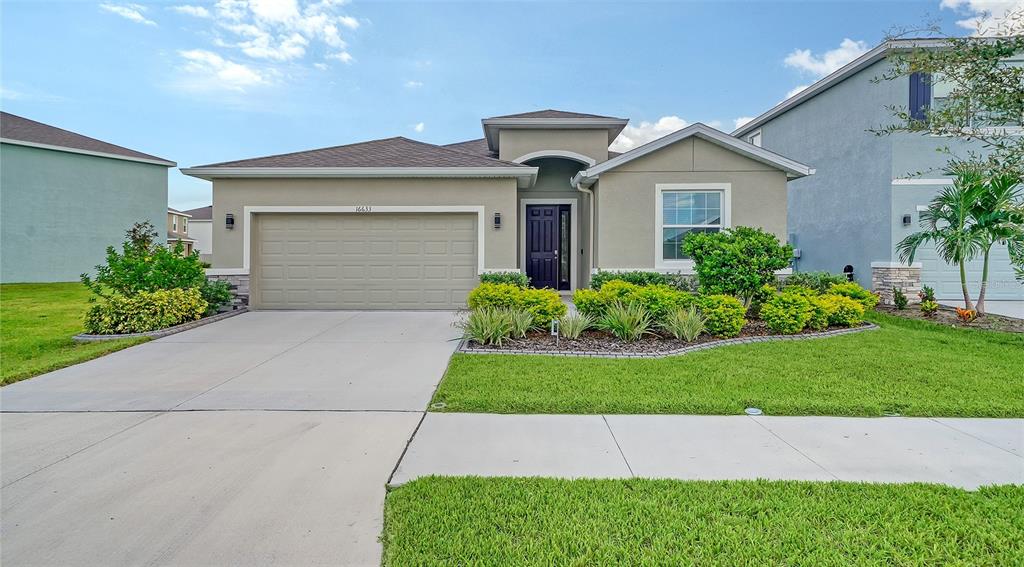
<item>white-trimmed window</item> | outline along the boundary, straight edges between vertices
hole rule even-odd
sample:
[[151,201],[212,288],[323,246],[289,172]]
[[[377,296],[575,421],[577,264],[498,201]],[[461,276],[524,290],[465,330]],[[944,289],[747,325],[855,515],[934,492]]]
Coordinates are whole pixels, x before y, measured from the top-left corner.
[[187,234],[188,230],[188,218],[186,217],[182,217],[182,231],[181,229],[182,234]]
[[731,208],[730,184],[658,184],[656,198],[656,259],[659,266],[665,267],[689,265],[693,263],[682,250],[682,242],[688,234],[699,232],[717,232],[730,226]]
[[178,223],[177,222],[177,216],[172,214],[172,230],[173,232],[177,232]]
[[762,131],[759,129],[751,133],[746,136],[746,141],[751,144],[758,147],[762,147]]

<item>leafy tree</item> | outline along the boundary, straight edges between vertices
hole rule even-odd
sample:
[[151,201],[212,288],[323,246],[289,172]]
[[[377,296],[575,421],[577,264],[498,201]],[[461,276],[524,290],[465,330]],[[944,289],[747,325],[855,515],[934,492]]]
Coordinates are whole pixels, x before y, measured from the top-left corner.
[[707,294],[729,294],[743,299],[745,305],[749,305],[764,285],[776,283],[776,271],[789,267],[794,249],[788,244],[781,244],[775,236],[760,229],[747,227],[736,227],[716,233],[690,233],[681,245],[684,253],[694,260],[701,292]]
[[[993,246],[999,243],[1008,243],[1013,248],[1020,249],[1024,243],[1024,212],[1020,211],[1022,190],[1020,176],[1011,172],[993,173],[985,180],[984,187],[971,211],[972,230],[979,235],[983,260],[983,270],[976,310],[978,314],[985,314],[985,299],[988,283],[990,254]],[[1011,253],[1011,259],[1018,273],[1024,264],[1019,257],[1015,258]]]
[[[970,151],[956,159],[987,162],[987,169],[1001,172],[1014,171],[1019,175],[1024,171],[1024,138],[1013,130],[1024,123],[1024,65],[1007,63],[1008,59],[1024,53],[1024,7],[1010,11],[1000,21],[997,29],[977,29],[977,36],[944,38],[941,46],[924,46],[903,50],[893,50],[887,58],[892,67],[875,81],[890,81],[921,72],[930,83],[948,85],[950,90],[941,105],[925,109],[923,116],[913,114],[906,106],[889,106],[895,122],[872,130],[875,134],[915,133],[965,141],[979,141],[986,155]],[[898,39],[903,35],[924,31],[940,37],[942,31],[935,26],[926,29],[887,35],[889,39]],[[947,146],[940,149],[952,155],[951,149]]]

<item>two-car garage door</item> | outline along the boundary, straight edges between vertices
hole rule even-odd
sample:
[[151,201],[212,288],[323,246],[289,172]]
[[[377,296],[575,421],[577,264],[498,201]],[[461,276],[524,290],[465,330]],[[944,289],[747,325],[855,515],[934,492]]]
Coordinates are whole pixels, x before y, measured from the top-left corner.
[[475,214],[419,213],[386,214],[376,213],[288,214],[259,214],[254,256],[256,307],[264,309],[453,309],[465,306],[466,295],[477,284],[477,219]]

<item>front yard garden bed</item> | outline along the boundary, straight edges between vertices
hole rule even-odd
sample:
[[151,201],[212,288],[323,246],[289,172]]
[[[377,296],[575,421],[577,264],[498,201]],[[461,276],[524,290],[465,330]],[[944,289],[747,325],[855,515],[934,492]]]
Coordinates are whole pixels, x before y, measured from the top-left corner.
[[665,333],[653,333],[633,342],[623,341],[607,333],[596,331],[586,331],[575,339],[562,338],[558,340],[549,333],[534,331],[519,339],[509,338],[500,345],[484,345],[472,340],[464,341],[459,350],[471,354],[541,354],[575,356],[617,356],[658,357],[683,354],[722,346],[786,340],[814,339],[838,336],[878,328],[869,322],[855,327],[835,327],[822,331],[803,330],[798,333],[789,335],[773,334],[761,320],[747,321],[737,338],[723,339],[703,334],[688,343]]
[[933,315],[926,315],[915,305],[911,305],[902,310],[887,306],[878,306],[878,311],[891,315],[907,319],[927,321],[946,326],[970,329],[979,329],[1018,333],[1024,333],[1024,320],[993,314],[987,314],[968,322],[961,321],[954,308],[941,305]]
[[109,341],[143,337],[153,339],[172,335],[241,314],[248,310],[244,307],[231,311],[227,311],[218,313],[167,328],[151,331],[135,333],[117,334],[94,334],[84,333],[76,335],[72,338],[77,342],[86,343],[90,342]]
[[821,340],[767,342],[727,346],[681,356],[657,358],[602,358],[482,354],[455,354],[433,400],[447,412],[614,414],[742,414],[747,407],[758,407],[769,415],[883,416],[890,413],[911,416],[1024,417],[1024,335],[945,326],[875,313],[869,317],[880,329]]
[[1017,565],[1024,563],[1024,486],[984,487],[974,492],[938,485],[784,481],[569,480],[531,478],[430,477],[391,490],[386,498],[383,538],[383,565],[608,565],[612,564],[659,565],[940,565],[944,564]]

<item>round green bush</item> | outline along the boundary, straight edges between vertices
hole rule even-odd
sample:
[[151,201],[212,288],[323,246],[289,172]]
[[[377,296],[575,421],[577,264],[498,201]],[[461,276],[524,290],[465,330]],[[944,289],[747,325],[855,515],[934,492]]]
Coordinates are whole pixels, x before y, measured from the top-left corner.
[[845,282],[847,283],[833,284],[829,290],[829,294],[844,296],[855,300],[861,303],[867,311],[873,309],[879,301],[879,297],[871,291],[867,290],[855,282]]
[[207,309],[208,305],[198,288],[168,289],[152,291],[141,291],[129,296],[118,294],[112,295],[93,305],[86,314],[85,327],[87,332],[93,334],[121,334],[147,332],[166,328],[201,318]]
[[550,325],[551,321],[564,315],[567,311],[567,307],[562,301],[557,291],[549,289],[522,288],[515,284],[499,283],[482,283],[469,293],[467,300],[468,306],[473,310],[488,308],[497,309],[522,310],[529,311],[534,317],[533,322],[535,326],[545,328]]
[[809,299],[797,293],[783,293],[777,295],[762,305],[760,313],[761,318],[772,332],[784,334],[795,334],[803,330],[811,318],[814,310]]
[[698,305],[705,320],[705,329],[709,334],[723,338],[737,337],[746,323],[745,315],[746,309],[741,301],[735,297],[728,295],[709,295],[701,297],[698,301]]
[[864,317],[865,309],[863,304],[847,296],[832,294],[820,296],[819,300],[828,313],[829,325],[846,326],[853,326],[861,323]]

